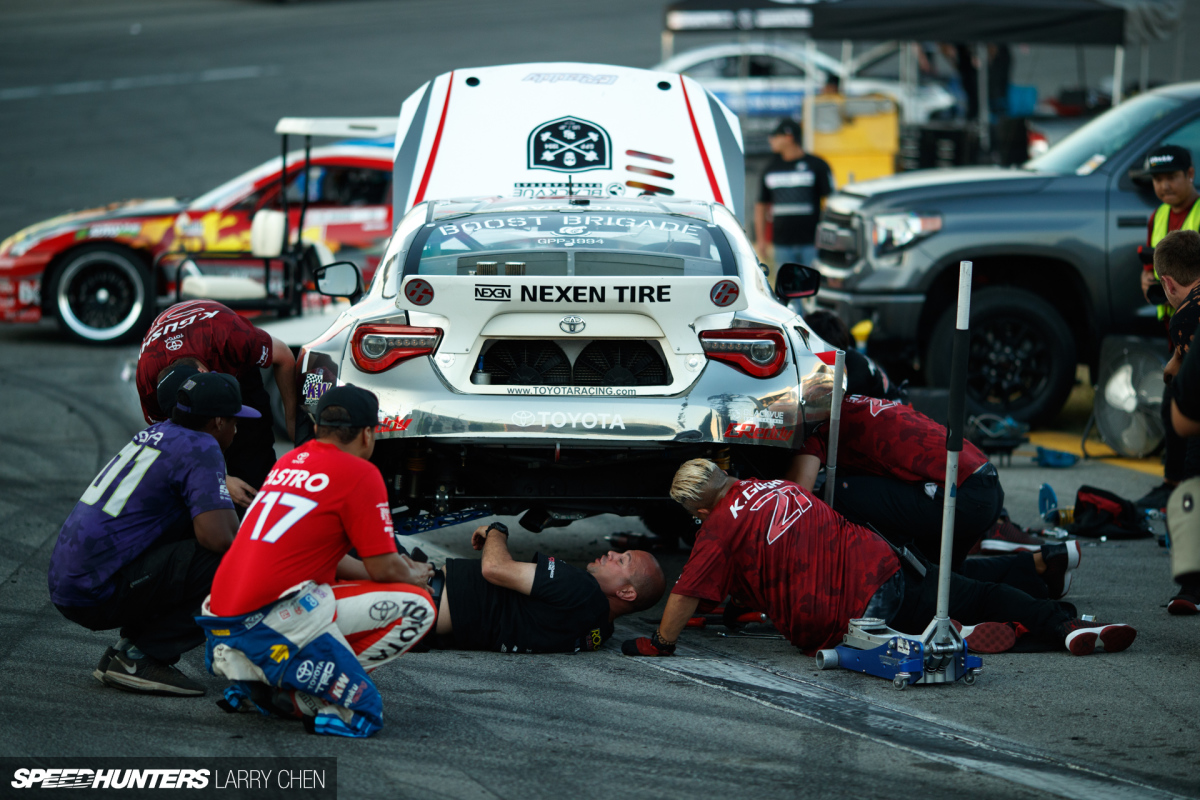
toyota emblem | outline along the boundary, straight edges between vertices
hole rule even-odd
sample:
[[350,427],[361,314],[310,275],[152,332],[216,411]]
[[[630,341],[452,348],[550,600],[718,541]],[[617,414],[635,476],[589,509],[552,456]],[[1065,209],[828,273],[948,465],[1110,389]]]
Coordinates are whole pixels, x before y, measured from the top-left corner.
[[419,306],[423,306],[431,302],[434,296],[434,292],[432,287],[427,281],[420,279],[414,279],[409,282],[405,288],[405,297],[413,304]]
[[528,411],[519,411],[512,414],[511,419],[514,424],[521,427],[525,427],[533,423],[536,417],[535,413]]
[[738,298],[740,293],[738,285],[734,282],[730,280],[722,280],[715,285],[710,293],[710,298],[713,304],[719,307],[726,307],[734,303]]
[[569,334],[573,334],[581,332],[585,329],[586,325],[582,317],[574,315],[570,315],[563,318],[560,322],[559,326],[562,331]]

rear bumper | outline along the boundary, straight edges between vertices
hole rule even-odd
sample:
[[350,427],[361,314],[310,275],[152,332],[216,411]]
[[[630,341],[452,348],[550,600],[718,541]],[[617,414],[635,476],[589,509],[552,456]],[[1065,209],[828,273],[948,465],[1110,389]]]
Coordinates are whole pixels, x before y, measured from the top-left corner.
[[[801,384],[793,365],[773,379],[755,379],[721,363],[709,362],[689,391],[670,397],[594,395],[535,395],[516,393],[529,387],[512,386],[513,394],[469,395],[455,392],[437,372],[430,359],[420,357],[379,375],[360,372],[349,358],[342,362],[337,379],[369,389],[379,395],[383,421],[378,430],[381,439],[436,438],[465,443],[521,445],[570,441],[608,447],[632,447],[652,443],[732,443],[790,447],[797,430],[804,431],[800,400]],[[577,387],[561,387],[570,392]]]

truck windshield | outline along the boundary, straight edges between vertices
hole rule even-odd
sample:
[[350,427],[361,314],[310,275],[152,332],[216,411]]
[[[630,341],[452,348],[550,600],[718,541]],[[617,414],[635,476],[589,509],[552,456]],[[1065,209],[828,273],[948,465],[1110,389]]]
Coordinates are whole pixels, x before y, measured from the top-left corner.
[[1075,131],[1042,155],[1025,163],[1024,168],[1044,172],[1085,175],[1089,174],[1124,147],[1145,128],[1178,109],[1184,101],[1164,95],[1146,94],[1132,99],[1107,112]]
[[680,216],[608,213],[567,214],[548,211],[504,214],[477,214],[445,219],[428,226],[420,244],[419,261],[415,265],[411,249],[405,273],[431,275],[576,275],[580,276],[659,275],[675,276],[718,275],[735,270],[728,246],[716,225]]

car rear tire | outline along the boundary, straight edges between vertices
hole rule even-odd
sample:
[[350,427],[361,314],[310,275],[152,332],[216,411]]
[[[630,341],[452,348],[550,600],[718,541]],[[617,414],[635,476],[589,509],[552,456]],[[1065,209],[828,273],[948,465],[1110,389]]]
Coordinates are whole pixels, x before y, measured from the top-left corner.
[[647,529],[667,542],[669,546],[673,546],[677,538],[685,545],[690,547],[694,542],[698,528],[693,517],[676,504],[672,503],[669,505],[665,504],[648,511],[640,517]]
[[115,245],[90,245],[69,254],[54,272],[50,288],[50,307],[65,332],[74,340],[87,343],[113,343],[140,338],[153,320],[157,310],[155,285],[147,265],[132,250]]
[[[1035,425],[1047,423],[1060,411],[1074,383],[1076,370],[1076,348],[1073,333],[1057,310],[1043,298],[1029,291],[1008,287],[985,289],[972,295],[971,307],[971,331],[967,394],[967,412],[969,416],[984,413],[1006,416]],[[926,354],[925,367],[929,386],[948,387],[956,309],[952,306],[944,312],[935,327]]]

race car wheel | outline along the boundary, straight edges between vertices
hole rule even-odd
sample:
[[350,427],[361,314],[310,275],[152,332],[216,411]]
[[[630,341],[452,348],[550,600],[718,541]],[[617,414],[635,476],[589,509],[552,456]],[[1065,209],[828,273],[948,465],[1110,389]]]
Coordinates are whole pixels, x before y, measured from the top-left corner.
[[[1037,425],[1050,421],[1061,409],[1075,381],[1076,355],[1074,335],[1058,311],[1044,299],[1028,290],[999,286],[972,295],[970,324],[971,328],[967,386],[967,415],[990,413]],[[942,315],[933,331],[925,361],[929,385],[941,387],[949,386],[952,346],[956,309],[950,306]]]
[[649,510],[641,516],[642,522],[650,532],[662,538],[670,546],[674,545],[676,538],[688,547],[693,545],[698,527],[694,519],[676,503],[664,504]]
[[140,337],[153,320],[156,310],[156,297],[149,269],[137,255],[127,249],[110,245],[96,245],[79,249],[68,256],[53,275],[50,296],[53,309],[63,329],[71,338],[88,343],[118,342]]

